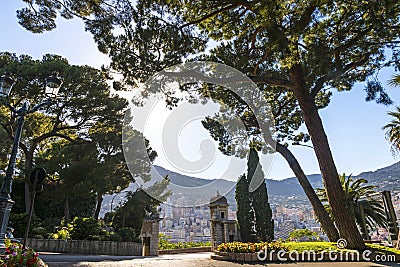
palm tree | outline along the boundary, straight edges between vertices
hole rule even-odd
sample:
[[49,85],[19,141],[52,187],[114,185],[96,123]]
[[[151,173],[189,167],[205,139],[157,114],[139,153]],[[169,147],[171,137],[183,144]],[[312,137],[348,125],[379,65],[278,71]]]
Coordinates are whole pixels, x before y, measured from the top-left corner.
[[[382,128],[382,129],[386,131],[386,137],[392,145],[391,148],[393,154],[400,151],[400,107],[396,107],[396,111],[390,112],[387,113],[394,118],[386,125]],[[396,74],[398,75],[395,75],[389,80],[388,85],[393,87],[400,86],[400,74]]]
[[396,111],[390,112],[388,112],[389,115],[393,117],[393,119],[386,125],[382,128],[382,129],[386,131],[386,137],[392,145],[391,144],[391,149],[393,154],[400,151],[400,107],[396,107]]
[[393,75],[391,79],[389,80],[388,85],[391,86],[395,87],[400,86],[400,74],[395,74],[397,75]]
[[[364,220],[366,225],[370,230],[374,229],[378,226],[383,227],[387,227],[387,222],[385,209],[381,200],[373,197],[377,193],[376,186],[367,185],[368,181],[362,178],[354,180],[351,175],[347,177],[344,173],[343,175],[339,175],[340,181],[345,192],[346,200],[350,208],[351,215],[355,220],[358,226],[363,230]],[[325,188],[317,188],[317,194],[331,218],[333,218],[327,198]]]

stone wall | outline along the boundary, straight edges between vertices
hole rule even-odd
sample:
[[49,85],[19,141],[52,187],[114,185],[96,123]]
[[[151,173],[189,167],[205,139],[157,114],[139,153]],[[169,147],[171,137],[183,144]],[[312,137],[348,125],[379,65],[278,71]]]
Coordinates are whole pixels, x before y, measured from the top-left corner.
[[40,252],[53,252],[68,253],[101,255],[108,255],[131,256],[142,256],[142,246],[140,243],[128,242],[100,241],[76,240],[69,240],[39,239],[33,239],[29,238],[31,239],[27,239],[27,245]]

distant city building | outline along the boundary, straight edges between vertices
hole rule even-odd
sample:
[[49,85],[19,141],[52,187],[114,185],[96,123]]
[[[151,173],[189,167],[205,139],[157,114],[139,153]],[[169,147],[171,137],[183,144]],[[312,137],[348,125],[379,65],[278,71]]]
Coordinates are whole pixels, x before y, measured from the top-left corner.
[[280,239],[280,238],[284,239],[284,240],[288,238],[291,231],[295,230],[295,222],[291,220],[286,220],[279,224],[277,230],[276,228],[274,233],[275,235],[275,239]]

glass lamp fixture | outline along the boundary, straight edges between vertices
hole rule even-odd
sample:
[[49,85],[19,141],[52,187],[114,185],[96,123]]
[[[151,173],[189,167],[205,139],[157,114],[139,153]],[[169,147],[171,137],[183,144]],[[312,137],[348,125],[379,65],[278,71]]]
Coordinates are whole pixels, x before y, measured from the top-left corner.
[[61,77],[57,77],[58,73],[55,72],[50,76],[46,78],[46,83],[45,92],[46,96],[51,97],[56,97],[58,94],[58,92],[62,84],[62,80]]
[[7,98],[9,95],[15,82],[15,80],[11,77],[9,72],[6,72],[5,74],[0,77],[0,97]]

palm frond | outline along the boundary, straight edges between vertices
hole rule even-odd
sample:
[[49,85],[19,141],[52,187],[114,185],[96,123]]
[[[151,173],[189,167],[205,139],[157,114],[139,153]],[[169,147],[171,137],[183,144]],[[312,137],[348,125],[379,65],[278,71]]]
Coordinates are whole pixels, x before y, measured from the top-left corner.
[[[338,176],[345,194],[346,200],[348,204],[350,216],[353,216],[358,226],[362,225],[364,220],[367,226],[370,230],[375,229],[377,226],[382,227],[387,227],[387,221],[385,208],[381,200],[371,197],[372,195],[376,194],[376,186],[370,185],[366,179],[361,178],[354,180],[351,175],[347,176],[344,174]],[[316,192],[332,220],[333,218],[330,206],[327,199],[326,190],[323,188],[317,188]],[[364,215],[364,219],[362,218],[362,214],[361,209],[363,209]],[[399,119],[400,117],[400,109],[399,111]],[[399,139],[400,141],[400,134]]]
[[388,82],[388,85],[392,87],[396,87],[400,86],[400,75],[398,74],[394,75],[392,77]]
[[396,107],[396,111],[390,112],[387,114],[394,118],[389,123],[385,125],[382,129],[385,130],[386,139],[392,144],[391,149],[393,154],[395,154],[400,151],[400,107]]

